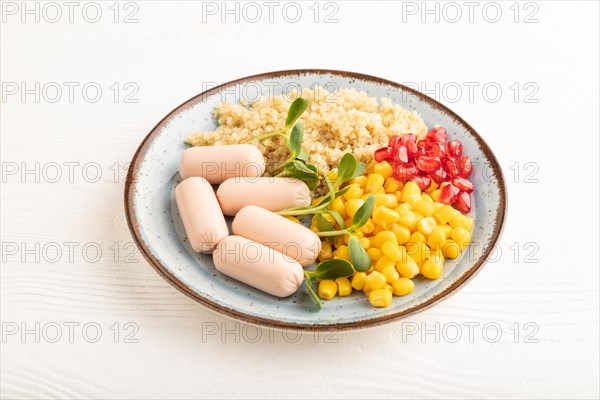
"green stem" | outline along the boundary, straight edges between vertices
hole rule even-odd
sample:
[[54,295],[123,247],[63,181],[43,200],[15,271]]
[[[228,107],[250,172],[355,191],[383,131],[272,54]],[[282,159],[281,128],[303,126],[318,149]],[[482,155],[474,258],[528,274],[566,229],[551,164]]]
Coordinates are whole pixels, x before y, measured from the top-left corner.
[[331,231],[319,232],[315,233],[320,237],[329,237],[342,235],[351,233],[354,231],[354,227],[350,227],[342,230]]
[[322,304],[319,298],[315,292],[313,287],[312,286],[313,279],[310,274],[306,271],[304,271],[305,281],[306,286],[314,302],[318,305],[319,309],[323,308],[322,307]]
[[282,131],[277,131],[279,132],[275,132],[268,134],[267,134],[254,138],[247,142],[249,144],[256,140],[260,141],[276,136],[280,136],[287,137],[286,133]]
[[316,208],[313,207],[302,210],[284,210],[277,212],[276,213],[283,216],[298,216],[314,214],[321,213],[323,212],[326,205],[323,205]]

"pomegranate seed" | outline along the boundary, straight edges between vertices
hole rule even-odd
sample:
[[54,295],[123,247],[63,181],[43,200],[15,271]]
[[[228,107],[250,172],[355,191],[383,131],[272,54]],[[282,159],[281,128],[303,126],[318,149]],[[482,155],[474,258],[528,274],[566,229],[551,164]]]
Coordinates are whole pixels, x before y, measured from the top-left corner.
[[376,162],[381,162],[385,160],[391,160],[393,159],[392,148],[390,147],[384,147],[379,149],[374,152],[374,157]]
[[393,159],[395,163],[401,162],[406,164],[409,160],[408,159],[408,152],[406,147],[402,145],[397,145],[397,146],[393,151]]
[[428,141],[421,139],[423,140],[418,140],[416,143],[417,147],[419,148],[426,149],[427,149],[431,146],[426,142]]
[[426,176],[416,176],[411,179],[412,182],[416,183],[419,187],[421,191],[423,191],[429,189],[432,181],[430,177]]
[[429,174],[430,177],[438,184],[442,183],[446,179],[447,175],[445,170],[441,168]]
[[394,168],[393,177],[401,182],[405,182],[417,175],[418,171],[414,163],[408,163],[404,164],[399,164]]
[[457,210],[463,213],[467,213],[470,212],[471,208],[471,200],[470,195],[466,192],[462,192],[456,199],[453,205]]
[[428,156],[435,157],[444,158],[445,154],[444,146],[438,143],[434,143],[430,149],[426,152]]
[[463,178],[459,177],[452,179],[452,184],[457,187],[462,191],[468,193],[472,193],[474,189],[474,185],[469,181]]
[[436,157],[422,156],[417,159],[417,168],[424,172],[432,172],[438,170],[440,167],[440,159]]
[[454,177],[458,175],[458,169],[457,164],[455,160],[450,158],[447,158],[443,160],[442,165],[444,169],[450,177]]
[[440,143],[442,144],[446,142],[446,129],[442,127],[437,127],[439,128],[434,128],[429,131],[426,136],[426,141],[430,144],[436,143]]
[[418,148],[416,142],[416,138],[414,134],[410,133],[403,136],[401,142],[407,149],[409,155],[413,155],[417,152]]
[[391,147],[395,147],[399,144],[401,143],[401,139],[399,135],[394,135],[390,137],[389,138],[388,146]]
[[439,201],[444,204],[451,205],[454,203],[457,197],[460,193],[460,189],[451,184],[448,184],[443,187],[440,194],[440,198]]
[[473,169],[471,159],[469,156],[463,156],[458,162],[458,163],[457,167],[461,177],[466,178],[470,177]]
[[458,140],[450,140],[446,145],[446,153],[449,157],[456,158],[460,158],[462,155],[462,143]]

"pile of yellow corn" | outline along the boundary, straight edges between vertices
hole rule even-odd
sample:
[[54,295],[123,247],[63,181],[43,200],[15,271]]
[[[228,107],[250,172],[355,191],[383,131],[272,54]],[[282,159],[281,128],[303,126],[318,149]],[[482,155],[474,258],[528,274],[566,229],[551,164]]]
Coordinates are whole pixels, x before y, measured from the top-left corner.
[[[356,177],[348,183],[349,190],[330,204],[329,208],[340,213],[346,221],[346,226],[350,226],[352,217],[370,194],[374,194],[376,206],[370,219],[362,228],[354,233],[369,255],[373,263],[367,272],[355,272],[352,277],[320,281],[317,294],[323,299],[331,299],[336,295],[349,296],[353,289],[364,292],[374,307],[386,307],[390,305],[393,295],[404,296],[415,290],[412,278],[420,274],[429,279],[437,279],[442,275],[444,259],[456,259],[469,243],[473,220],[448,205],[438,202],[441,190],[435,183],[424,192],[413,182],[402,183],[392,178],[392,166],[385,161],[380,163],[371,163],[363,176]],[[320,262],[334,257],[351,261],[348,245],[350,235],[336,238],[334,243],[324,240],[318,258]],[[323,214],[335,228],[340,228],[329,214]],[[314,217],[310,228],[318,233],[317,221]],[[335,173],[329,173],[332,180],[336,179]],[[322,199],[315,199],[315,204]]]

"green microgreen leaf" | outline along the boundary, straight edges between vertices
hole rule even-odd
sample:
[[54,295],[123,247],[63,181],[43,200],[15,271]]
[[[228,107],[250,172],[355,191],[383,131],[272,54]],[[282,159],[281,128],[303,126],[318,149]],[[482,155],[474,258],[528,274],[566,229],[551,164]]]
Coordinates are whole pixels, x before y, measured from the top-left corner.
[[292,128],[301,115],[305,112],[309,104],[307,100],[301,97],[295,99],[291,105],[288,111],[287,118],[286,118],[284,130],[287,131]]
[[341,259],[330,259],[320,263],[317,267],[313,272],[309,272],[309,275],[313,278],[321,280],[331,279],[332,280],[342,277],[348,277],[354,273],[354,269],[349,261]]
[[340,229],[344,229],[345,227],[345,222],[342,216],[338,211],[334,210],[328,210],[325,212],[332,216],[340,228]]
[[358,229],[366,224],[372,214],[375,204],[374,195],[370,194],[365,203],[357,210],[353,218],[352,222],[352,229]]
[[357,166],[357,162],[355,157],[350,153],[345,153],[340,161],[338,165],[338,174],[337,172],[338,177],[336,182],[336,186],[339,187],[342,183],[347,181],[353,177],[355,173]]
[[296,124],[292,129],[289,140],[288,145],[290,151],[290,155],[289,160],[295,160],[298,156],[302,150],[303,128],[302,124]]
[[356,236],[350,236],[349,242],[348,244],[350,256],[354,267],[356,271],[363,272],[367,271],[372,265],[372,261],[369,255],[364,248]]
[[317,221],[317,223],[319,230],[323,232],[335,230],[334,226],[325,218],[320,214],[316,214],[315,216]]

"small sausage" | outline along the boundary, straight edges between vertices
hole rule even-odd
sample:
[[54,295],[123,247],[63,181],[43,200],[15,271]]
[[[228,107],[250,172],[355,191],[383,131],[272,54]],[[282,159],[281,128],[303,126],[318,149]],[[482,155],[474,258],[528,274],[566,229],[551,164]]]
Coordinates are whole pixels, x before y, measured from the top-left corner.
[[310,205],[311,201],[310,191],[305,183],[297,179],[287,178],[261,177],[263,178],[232,178],[228,179],[221,184],[217,191],[217,197],[224,214],[229,216],[233,216],[242,208],[248,205],[255,205],[271,211],[280,211],[288,208],[302,206]]
[[180,174],[183,179],[194,176],[204,177],[212,184],[219,184],[228,178],[239,177],[259,177],[263,175],[265,171],[265,161],[263,155],[257,147],[249,144],[239,144],[237,145],[192,147],[185,150],[182,157],[180,165]]
[[238,235],[253,240],[280,252],[296,260],[304,267],[311,265],[316,259],[321,249],[321,240],[314,232],[307,228],[286,218],[265,209],[255,206],[246,206],[239,211],[235,217],[232,224],[232,231],[234,235]]
[[205,179],[201,177],[192,177],[185,180],[176,187],[175,195],[177,204],[184,226],[189,241],[193,249],[198,252],[211,253],[219,242],[229,235],[228,228],[213,189],[209,182]]
[[239,236],[229,236],[219,243],[213,254],[213,259],[216,269],[226,275],[265,292],[278,297],[286,297],[296,292],[303,281],[303,270],[299,263],[277,251],[258,243]]

